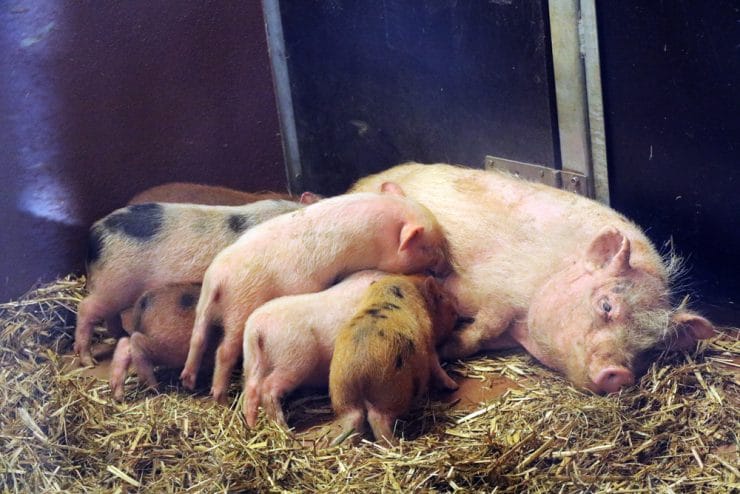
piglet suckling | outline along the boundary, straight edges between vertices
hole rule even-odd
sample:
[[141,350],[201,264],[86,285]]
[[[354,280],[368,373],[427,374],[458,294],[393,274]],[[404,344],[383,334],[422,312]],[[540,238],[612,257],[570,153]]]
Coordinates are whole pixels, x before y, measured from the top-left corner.
[[449,266],[446,259],[446,241],[433,215],[425,208],[403,196],[403,192],[394,184],[383,184],[382,193],[365,193],[351,194],[325,199],[293,213],[277,217],[248,231],[237,241],[219,253],[206,271],[187,361],[181,376],[186,387],[193,388],[207,335],[216,327],[223,327],[224,337],[217,351],[211,395],[220,402],[225,402],[229,376],[242,351],[242,336],[246,320],[257,307],[274,298],[281,296],[321,291],[348,274],[365,269],[376,269],[389,272],[411,273],[432,270],[446,272]]
[[376,440],[384,439],[391,443],[395,442],[394,425],[396,419],[409,411],[414,401],[425,395],[431,378],[441,388],[456,389],[457,385],[446,373],[439,363],[436,347],[450,335],[458,316],[454,301],[440,286],[434,277],[416,276],[387,276],[369,287],[356,313],[339,331],[330,367],[329,386],[332,406],[346,432],[335,439],[335,445],[350,431],[362,432],[365,420],[369,423]]
[[280,400],[290,392],[300,387],[324,387],[328,385],[329,369],[337,333],[344,323],[353,315],[370,284],[384,277],[387,273],[372,270],[355,273],[333,286],[321,292],[279,297],[266,303],[252,313],[246,323],[243,339],[244,382],[243,411],[247,424],[252,428],[256,423],[260,403],[268,416],[287,428]]
[[[111,366],[110,385],[115,399],[122,400],[124,395],[124,383],[129,365],[133,363],[139,378],[155,389],[158,383],[154,373],[154,367],[174,369],[181,368],[186,360],[192,328],[195,317],[195,309],[200,291],[200,284],[182,283],[166,286],[146,291],[134,304],[132,315],[133,327],[129,336],[119,339],[114,354]],[[218,334],[209,344],[204,356],[204,367],[212,367],[213,360]]]
[[93,364],[90,346],[94,325],[105,320],[108,331],[115,336],[123,334],[119,313],[132,306],[138,297],[146,290],[174,283],[200,283],[206,269],[217,253],[255,225],[275,216],[296,210],[304,206],[296,202],[280,200],[265,200],[242,206],[210,206],[187,204],[148,203],[130,206],[117,210],[93,224],[90,230],[87,263],[87,295],[79,305],[74,348],[84,366]]

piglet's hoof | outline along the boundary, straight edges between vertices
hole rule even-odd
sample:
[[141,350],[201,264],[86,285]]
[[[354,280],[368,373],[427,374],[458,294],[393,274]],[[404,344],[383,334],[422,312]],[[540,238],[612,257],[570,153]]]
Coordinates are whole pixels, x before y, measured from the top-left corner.
[[218,390],[212,387],[211,391],[211,395],[216,402],[222,405],[227,405],[228,403],[228,396],[225,390]]
[[76,342],[73,349],[79,360],[79,366],[84,367],[94,366],[94,362],[90,350],[81,348],[81,344],[80,346]]
[[183,370],[180,377],[182,383],[185,388],[192,391],[195,387],[195,375],[190,372]]
[[78,356],[79,358],[79,363],[80,367],[95,367],[96,363],[92,357],[91,354],[87,353],[89,354],[82,354]]

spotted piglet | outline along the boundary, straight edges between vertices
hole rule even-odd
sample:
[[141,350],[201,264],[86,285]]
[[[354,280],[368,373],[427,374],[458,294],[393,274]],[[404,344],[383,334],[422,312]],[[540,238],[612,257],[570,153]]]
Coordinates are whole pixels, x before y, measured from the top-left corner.
[[[146,291],[135,303],[132,316],[133,326],[130,336],[122,338],[118,341],[112,361],[110,383],[114,398],[121,401],[124,395],[124,383],[129,365],[133,362],[139,378],[153,388],[157,387],[158,383],[154,373],[154,366],[169,368],[181,368],[186,360],[190,337],[195,316],[195,308],[200,292],[200,284],[180,283]],[[205,354],[205,367],[212,367],[217,340],[212,340]]]
[[79,305],[74,348],[84,366],[93,364],[90,346],[94,325],[105,320],[109,332],[116,336],[123,334],[119,313],[131,306],[144,291],[173,283],[200,283],[209,264],[218,252],[232,243],[251,227],[275,216],[300,209],[302,205],[291,201],[277,200],[265,200],[242,206],[206,206],[202,205],[153,203],[135,205],[117,210],[95,223],[90,229],[87,264],[87,287],[89,294]]
[[385,184],[383,193],[365,193],[351,194],[325,199],[293,213],[276,217],[248,231],[236,242],[219,253],[208,268],[204,277],[187,361],[181,376],[185,386],[193,389],[207,335],[216,327],[223,328],[224,336],[217,352],[211,393],[218,402],[225,402],[229,377],[242,351],[242,337],[246,320],[255,309],[271,299],[286,295],[317,292],[327,288],[337,279],[362,269],[375,269],[397,273],[412,273],[426,270],[447,271],[446,240],[433,215],[425,208],[406,198],[396,184]]
[[334,441],[336,445],[351,431],[363,431],[365,419],[369,423],[376,440],[384,439],[390,443],[395,443],[393,428],[396,418],[408,412],[414,400],[424,395],[427,391],[430,378],[440,387],[452,390],[458,386],[440,366],[436,348],[451,332],[458,317],[454,300],[443,290],[433,277],[413,276],[387,276],[370,287],[353,318],[343,326],[337,337],[330,369],[329,386],[332,406],[346,432]]

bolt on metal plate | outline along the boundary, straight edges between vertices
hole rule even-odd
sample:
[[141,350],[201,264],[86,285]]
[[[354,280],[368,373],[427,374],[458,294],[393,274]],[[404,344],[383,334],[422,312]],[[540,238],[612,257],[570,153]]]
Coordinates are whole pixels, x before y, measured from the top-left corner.
[[552,169],[541,165],[516,161],[490,156],[485,156],[485,170],[497,170],[506,172],[523,179],[534,182],[541,183],[572,192],[584,196],[591,197],[591,190],[589,186],[589,181],[587,176],[577,173],[569,171]]

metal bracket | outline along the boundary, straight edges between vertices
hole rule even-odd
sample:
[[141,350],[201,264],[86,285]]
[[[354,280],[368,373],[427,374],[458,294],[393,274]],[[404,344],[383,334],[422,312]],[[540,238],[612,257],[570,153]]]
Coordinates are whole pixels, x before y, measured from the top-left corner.
[[485,156],[485,170],[497,170],[506,172],[529,181],[541,183],[572,192],[587,197],[592,197],[592,191],[590,190],[588,176],[571,171],[558,170],[535,164],[527,163],[490,156]]

